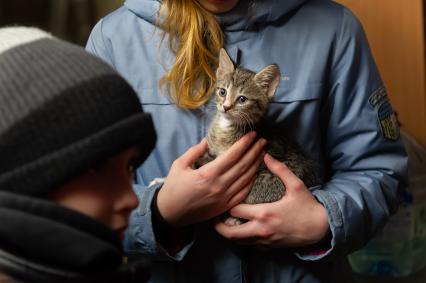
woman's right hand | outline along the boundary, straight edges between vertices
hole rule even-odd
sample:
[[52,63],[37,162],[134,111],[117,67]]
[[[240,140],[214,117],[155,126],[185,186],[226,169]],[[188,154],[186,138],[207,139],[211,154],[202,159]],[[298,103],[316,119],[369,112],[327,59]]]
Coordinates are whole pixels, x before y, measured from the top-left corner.
[[193,163],[204,154],[208,148],[207,140],[203,139],[200,143],[192,147],[180,157],[174,161],[167,177],[157,196],[157,207],[162,217],[172,226],[181,227],[207,220],[219,215],[240,203],[245,199],[251,188],[257,170],[263,158],[263,148],[266,142],[263,138],[253,144],[256,135],[253,131],[244,136],[225,152],[214,160],[197,169],[192,168]]

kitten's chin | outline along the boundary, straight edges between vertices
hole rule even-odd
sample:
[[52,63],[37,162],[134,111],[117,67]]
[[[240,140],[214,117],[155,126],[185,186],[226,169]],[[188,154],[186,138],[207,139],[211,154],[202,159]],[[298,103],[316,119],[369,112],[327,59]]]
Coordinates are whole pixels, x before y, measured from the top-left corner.
[[228,124],[245,125],[249,125],[249,124],[253,125],[255,122],[251,120],[249,120],[248,121],[247,116],[245,120],[244,118],[245,116],[233,115],[232,113],[228,112],[221,111],[220,113],[221,115],[221,120],[224,121],[224,120],[228,121]]
[[222,117],[227,119],[233,122],[239,121],[240,119],[236,116],[232,115],[232,113],[228,113],[230,112],[226,113],[222,113]]
[[234,124],[241,125],[254,125],[254,123],[253,121],[246,118],[237,116],[235,117],[230,115],[228,119]]

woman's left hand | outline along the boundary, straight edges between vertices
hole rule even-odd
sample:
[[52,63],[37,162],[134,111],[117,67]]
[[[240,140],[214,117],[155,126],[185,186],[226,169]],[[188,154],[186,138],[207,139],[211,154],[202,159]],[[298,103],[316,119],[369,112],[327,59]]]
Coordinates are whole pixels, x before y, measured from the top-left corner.
[[249,220],[241,225],[229,226],[221,222],[215,223],[215,228],[217,232],[226,238],[242,244],[264,245],[274,247],[301,247],[317,243],[325,237],[329,230],[328,218],[326,210],[314,197],[302,181],[295,175],[290,170],[286,165],[276,160],[266,153],[264,161],[269,170],[280,178],[286,187],[286,192],[282,199],[276,202],[252,205],[248,204],[240,204],[236,206],[229,211],[232,216]]

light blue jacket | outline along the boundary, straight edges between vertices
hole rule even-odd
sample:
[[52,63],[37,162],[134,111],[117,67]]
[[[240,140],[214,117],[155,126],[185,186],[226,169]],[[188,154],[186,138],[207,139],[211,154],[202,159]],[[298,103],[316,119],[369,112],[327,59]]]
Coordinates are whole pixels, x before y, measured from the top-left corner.
[[322,186],[310,188],[315,196],[327,209],[332,237],[330,249],[321,255],[305,254],[298,249],[283,249],[263,250],[238,246],[222,238],[206,225],[199,225],[193,241],[174,256],[170,255],[156,242],[151,219],[151,201],[156,187],[146,187],[153,178],[166,176],[173,161],[205,136],[215,108],[211,103],[196,110],[177,109],[168,96],[159,94],[158,83],[167,68],[173,64],[173,56],[166,41],[160,46],[162,32],[154,25],[160,2],[152,0],[127,0],[123,7],[102,19],[95,27],[86,48],[112,64],[131,84],[137,92],[145,110],[152,113],[158,135],[158,143],[150,157],[137,172],[136,192],[140,199],[140,206],[132,215],[131,224],[125,242],[126,249],[130,252],[151,255],[155,258],[152,282],[192,282],[196,283],[219,282],[248,282],[252,283],[269,282],[310,282],[339,283],[350,282],[346,255],[362,246],[382,227],[398,205],[398,190],[403,187],[406,171],[406,156],[399,139],[399,134],[391,107],[360,24],[350,11],[340,5],[328,0],[269,0],[241,1],[237,8],[219,17],[226,35],[226,49],[235,62],[256,72],[271,63],[278,63],[282,72],[282,80],[268,111],[269,117],[277,122],[283,133],[296,139],[310,155],[318,161],[328,181]]

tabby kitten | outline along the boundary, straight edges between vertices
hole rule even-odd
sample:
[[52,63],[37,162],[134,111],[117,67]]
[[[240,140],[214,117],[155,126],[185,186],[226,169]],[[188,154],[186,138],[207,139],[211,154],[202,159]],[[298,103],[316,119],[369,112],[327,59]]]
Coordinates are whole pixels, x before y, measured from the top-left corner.
[[[276,128],[271,121],[264,121],[264,115],[270,101],[274,95],[281,78],[279,67],[273,63],[257,73],[239,67],[235,68],[233,63],[224,49],[221,49],[219,57],[219,66],[216,72],[216,100],[217,112],[208,131],[208,151],[197,163],[197,167],[209,162],[224,152],[245,134],[251,130],[256,130],[260,136],[264,137],[268,142],[265,150],[275,158],[283,162],[309,187],[317,185],[322,182],[319,176],[319,171],[314,162],[308,158],[297,144],[284,137],[284,133],[274,133],[272,129]],[[262,164],[259,169],[251,191],[244,202],[251,204],[273,202],[281,199],[285,192],[285,187],[279,178],[274,175]],[[240,225],[244,220],[228,217],[224,222],[229,225]]]

